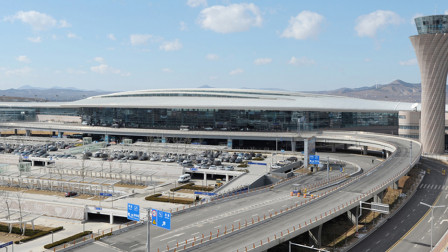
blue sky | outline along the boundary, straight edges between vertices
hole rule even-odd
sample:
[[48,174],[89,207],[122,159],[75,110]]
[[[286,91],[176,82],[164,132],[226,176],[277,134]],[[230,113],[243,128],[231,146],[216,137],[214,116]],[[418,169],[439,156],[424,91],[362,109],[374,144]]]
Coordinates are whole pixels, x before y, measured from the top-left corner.
[[418,33],[412,20],[416,16],[448,13],[448,2],[444,1],[329,1],[301,1],[297,0],[279,1],[256,0],[252,1],[173,0],[147,1],[94,0],[65,1],[1,0],[0,5],[0,29],[2,36],[0,40],[0,89],[15,88],[26,85],[42,87],[74,87],[82,89],[99,89],[112,91],[169,88],[190,88],[206,85],[223,88],[276,88],[298,91],[330,90],[345,87],[356,87],[390,82],[398,78],[413,83],[420,83],[420,73],[409,37]]

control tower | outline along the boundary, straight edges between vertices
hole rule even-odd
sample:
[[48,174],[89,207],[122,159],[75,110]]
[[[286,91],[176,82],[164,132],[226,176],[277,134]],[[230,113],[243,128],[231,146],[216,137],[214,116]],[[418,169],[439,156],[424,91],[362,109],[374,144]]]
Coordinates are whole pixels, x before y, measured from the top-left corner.
[[434,15],[415,18],[418,34],[410,37],[411,42],[415,50],[421,74],[421,85],[422,89],[421,98],[420,140],[423,146],[423,153],[439,154],[444,153],[445,143],[445,115],[446,85],[448,70],[448,15]]

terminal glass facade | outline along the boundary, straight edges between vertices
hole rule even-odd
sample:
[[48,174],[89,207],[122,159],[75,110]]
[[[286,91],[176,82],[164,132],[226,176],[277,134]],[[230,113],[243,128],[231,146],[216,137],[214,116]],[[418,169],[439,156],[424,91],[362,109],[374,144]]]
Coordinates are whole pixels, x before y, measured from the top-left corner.
[[305,131],[316,130],[347,128],[363,128],[377,126],[398,126],[398,113],[358,112],[330,112],[308,111],[281,111],[259,110],[232,110],[210,109],[148,109],[126,108],[81,108],[79,114],[85,122],[90,125],[136,128],[171,129],[179,129],[186,126],[191,130],[221,130],[244,131],[283,131],[281,132],[303,130]]
[[56,115],[79,116],[79,110],[71,108],[56,108],[34,107],[25,107],[21,108],[15,107],[16,108],[7,107],[9,108],[4,107],[0,107],[0,122],[19,121],[36,121],[36,115],[42,114],[43,115]]

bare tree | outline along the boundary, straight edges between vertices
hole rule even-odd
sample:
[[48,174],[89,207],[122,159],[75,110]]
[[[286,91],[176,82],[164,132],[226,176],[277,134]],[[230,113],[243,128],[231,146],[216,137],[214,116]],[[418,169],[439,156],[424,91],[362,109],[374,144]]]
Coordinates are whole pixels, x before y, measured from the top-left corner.
[[[5,205],[7,212],[7,220],[10,220],[10,215],[11,215],[10,211],[10,207],[11,201],[9,197],[9,192],[5,191],[0,191],[0,198],[5,204]],[[12,224],[8,223],[9,231],[10,234],[12,230]]]
[[133,163],[129,162],[129,174],[130,184],[132,184],[132,164]]
[[20,228],[22,231],[22,235],[25,235],[25,230],[26,226],[22,224],[23,219],[22,206],[22,192],[17,192],[16,194],[19,210],[19,214]]

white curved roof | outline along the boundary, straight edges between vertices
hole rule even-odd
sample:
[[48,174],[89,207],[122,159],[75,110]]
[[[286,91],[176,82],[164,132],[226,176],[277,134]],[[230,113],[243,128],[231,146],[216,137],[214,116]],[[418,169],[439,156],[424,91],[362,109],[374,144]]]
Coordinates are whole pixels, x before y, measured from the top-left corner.
[[242,89],[195,88],[197,89],[165,89],[134,91],[123,92],[105,95],[96,96],[74,102],[63,104],[62,107],[82,107],[145,108],[209,109],[242,109],[265,110],[308,111],[336,111],[341,112],[345,111],[354,112],[396,112],[402,110],[407,111],[412,109],[412,103],[395,102],[368,100],[355,98],[327,95],[295,92]]

